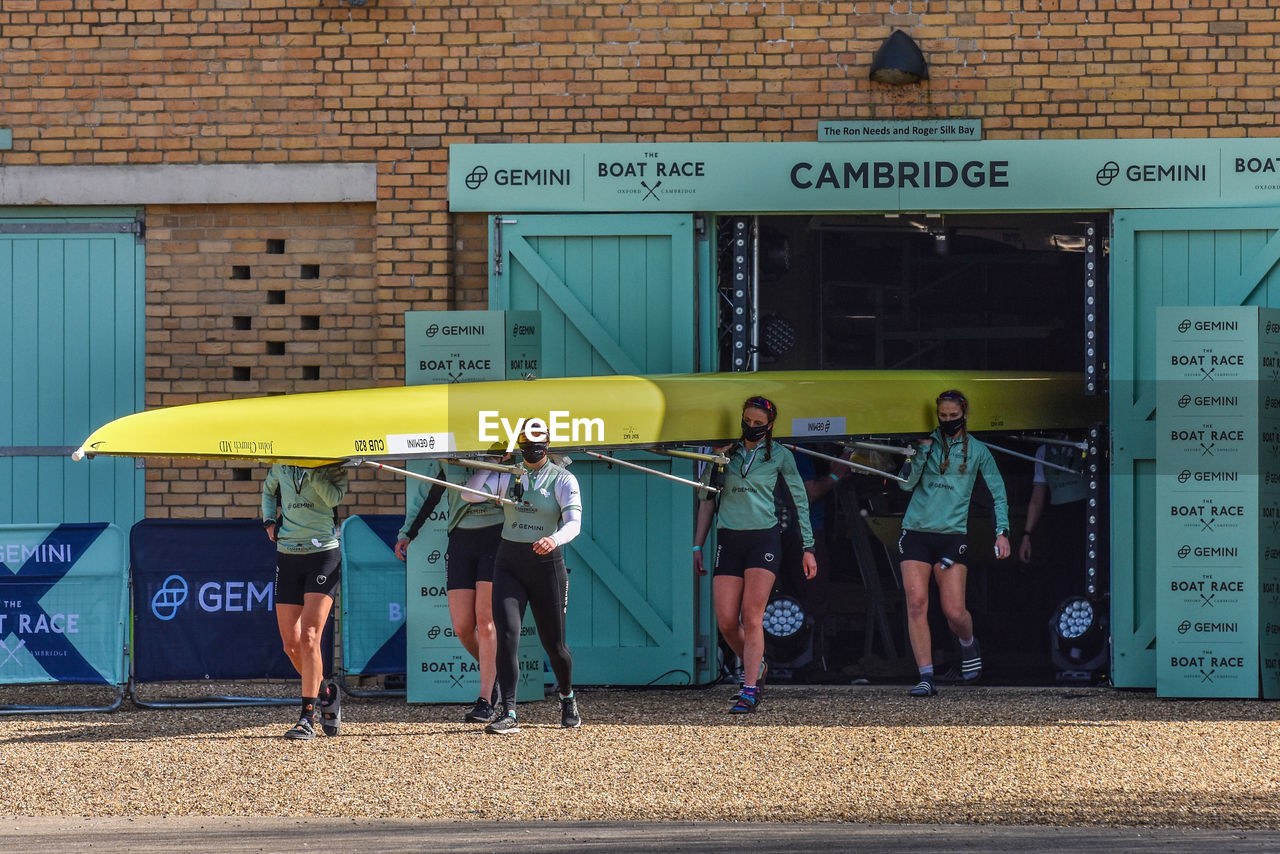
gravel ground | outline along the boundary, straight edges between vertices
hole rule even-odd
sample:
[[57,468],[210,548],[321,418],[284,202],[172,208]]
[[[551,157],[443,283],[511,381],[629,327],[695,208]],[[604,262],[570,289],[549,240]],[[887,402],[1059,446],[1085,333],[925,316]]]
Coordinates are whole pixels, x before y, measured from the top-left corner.
[[[0,802],[10,816],[250,816],[411,818],[445,820],[738,821],[1093,825],[1198,828],[1280,829],[1280,704],[1251,701],[1174,701],[1104,688],[1013,688],[944,686],[936,699],[908,698],[904,686],[770,686],[755,716],[729,717],[729,687],[664,690],[581,689],[583,728],[562,731],[554,701],[521,704],[522,732],[498,738],[462,722],[463,706],[409,705],[398,699],[345,699],[343,735],[297,743],[280,737],[296,714],[291,706],[158,711],[126,706],[117,713],[0,716]],[[4,702],[55,702],[6,688]]]

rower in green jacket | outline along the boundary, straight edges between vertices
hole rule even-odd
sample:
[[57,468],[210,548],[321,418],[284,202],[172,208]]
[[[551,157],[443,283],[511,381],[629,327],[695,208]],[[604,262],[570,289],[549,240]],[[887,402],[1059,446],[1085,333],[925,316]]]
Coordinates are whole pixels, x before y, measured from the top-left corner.
[[989,449],[966,430],[968,401],[959,391],[949,390],[936,398],[938,428],[920,444],[920,451],[903,466],[901,488],[912,492],[898,544],[911,643],[921,681],[910,690],[911,696],[928,697],[936,694],[928,613],[930,575],[937,580],[943,613],[961,645],[960,677],[968,682],[981,676],[982,662],[979,645],[974,635],[972,617],[965,604],[968,556],[968,521],[970,502],[977,476],[981,474],[993,498],[995,515],[995,557],[1007,558],[1011,551],[1008,535],[1008,505],[1003,479]]

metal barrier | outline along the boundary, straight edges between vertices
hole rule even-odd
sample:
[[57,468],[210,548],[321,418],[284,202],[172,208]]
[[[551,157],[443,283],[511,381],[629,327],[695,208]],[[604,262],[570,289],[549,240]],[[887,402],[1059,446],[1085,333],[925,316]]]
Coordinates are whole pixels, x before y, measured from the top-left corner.
[[405,696],[405,690],[352,688],[346,681],[347,676],[404,676],[406,669],[406,635],[405,612],[406,582],[405,564],[394,555],[394,544],[403,515],[356,515],[345,520],[342,530],[341,623],[342,661],[342,689],[354,697],[389,696]]
[[115,700],[107,705],[0,705],[0,715],[113,711],[121,706],[125,691],[128,574],[123,533],[108,522],[33,525],[0,525],[0,565],[5,571],[0,571],[0,685],[80,684],[116,687]]
[[[283,651],[274,610],[275,547],[256,520],[155,520],[137,522],[131,531],[130,544],[134,622],[134,643],[129,688],[134,703],[145,708],[209,708],[258,705],[294,705],[298,698],[238,696],[224,694],[145,700],[138,695],[141,684],[166,682],[285,680],[297,682],[298,674]],[[326,660],[325,673],[333,671],[333,619],[331,615],[322,642]]]

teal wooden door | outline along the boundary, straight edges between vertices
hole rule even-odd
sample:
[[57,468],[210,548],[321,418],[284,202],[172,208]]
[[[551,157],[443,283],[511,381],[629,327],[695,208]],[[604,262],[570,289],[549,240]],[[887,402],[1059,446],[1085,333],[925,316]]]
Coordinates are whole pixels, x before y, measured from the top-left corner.
[[1154,687],[1156,678],[1155,625],[1156,595],[1155,417],[1155,309],[1159,306],[1280,306],[1280,209],[1200,209],[1178,210],[1116,211],[1113,230],[1111,270],[1110,409],[1112,433],[1111,528],[1113,683],[1120,687]]
[[108,222],[26,217],[0,212],[0,305],[6,329],[0,336],[0,400],[7,405],[0,417],[0,523],[113,522],[125,530],[144,515],[144,476],[134,461],[109,458],[73,462],[68,455],[98,425],[143,408],[143,252],[132,216]]
[[[543,377],[694,372],[697,358],[695,262],[693,223],[690,215],[556,216],[509,216],[491,219],[490,308],[541,312]],[[693,490],[666,480],[579,456],[571,466],[583,489],[584,530],[565,551],[570,573],[568,640],[574,656],[575,682],[586,684],[678,684],[696,681],[695,592],[690,553],[693,531]],[[650,468],[689,476],[691,465],[636,453]]]

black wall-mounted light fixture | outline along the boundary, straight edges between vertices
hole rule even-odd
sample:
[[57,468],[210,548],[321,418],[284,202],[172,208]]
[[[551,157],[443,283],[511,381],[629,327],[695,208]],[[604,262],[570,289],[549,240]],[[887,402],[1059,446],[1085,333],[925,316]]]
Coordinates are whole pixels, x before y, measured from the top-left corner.
[[869,77],[874,81],[894,86],[909,85],[929,77],[928,68],[923,53],[911,37],[901,30],[895,30],[881,45],[873,56]]

